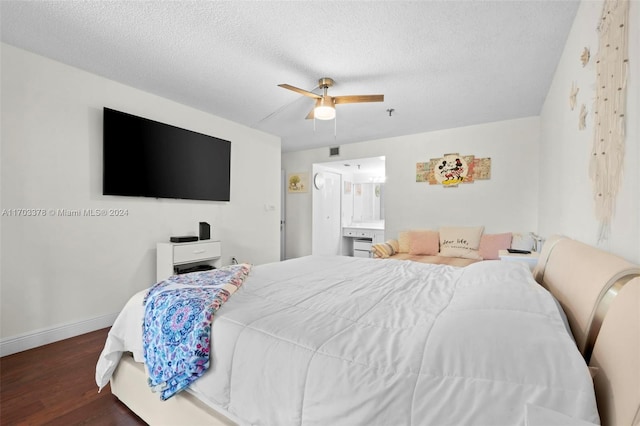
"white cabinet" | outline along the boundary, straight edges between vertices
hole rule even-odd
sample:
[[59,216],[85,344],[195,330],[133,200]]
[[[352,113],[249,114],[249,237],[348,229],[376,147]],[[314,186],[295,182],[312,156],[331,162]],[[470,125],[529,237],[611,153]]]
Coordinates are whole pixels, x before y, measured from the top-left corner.
[[360,239],[358,238],[353,240],[353,257],[371,257],[371,250],[372,240],[368,238],[364,239]]
[[343,236],[347,237],[360,238],[371,238],[373,235],[373,231],[368,229],[350,228],[343,228]]
[[377,243],[384,242],[384,230],[370,228],[350,227],[343,228],[344,245],[347,249],[345,254],[354,256],[355,257],[371,257],[371,245]]
[[221,247],[221,241],[202,240],[193,242],[183,243],[157,243],[157,281],[161,281],[175,274],[175,270],[176,266],[205,263],[211,264],[216,267],[220,267]]

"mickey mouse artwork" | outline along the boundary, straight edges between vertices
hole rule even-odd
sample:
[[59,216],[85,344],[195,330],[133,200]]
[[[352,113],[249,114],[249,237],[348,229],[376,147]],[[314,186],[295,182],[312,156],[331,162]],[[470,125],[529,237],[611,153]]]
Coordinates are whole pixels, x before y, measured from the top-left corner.
[[416,182],[427,182],[432,185],[439,185],[450,188],[457,187],[460,183],[469,184],[477,180],[486,180],[490,179],[491,173],[491,158],[477,158],[473,155],[461,155],[457,153],[448,153],[439,158],[433,158],[426,162],[422,162],[416,163]]
[[445,155],[439,162],[434,170],[434,177],[438,183],[446,186],[457,185],[464,182],[469,172],[469,167],[463,156],[453,155]]

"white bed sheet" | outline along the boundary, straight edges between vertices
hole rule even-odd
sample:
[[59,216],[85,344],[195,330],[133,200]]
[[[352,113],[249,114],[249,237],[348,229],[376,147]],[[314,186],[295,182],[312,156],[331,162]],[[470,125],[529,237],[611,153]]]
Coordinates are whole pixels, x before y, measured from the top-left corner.
[[[244,284],[215,315],[212,333],[212,364],[208,372],[188,390],[209,405],[231,414],[240,423],[262,425],[422,425],[525,425],[526,404],[539,406],[581,420],[599,424],[592,382],[586,365],[566,329],[553,297],[534,281],[526,265],[515,262],[485,261],[462,268],[403,261],[313,256],[254,267]],[[96,369],[96,380],[99,386],[106,385],[123,351],[131,351],[137,361],[143,362],[141,338],[144,292],[133,297],[114,324]]]

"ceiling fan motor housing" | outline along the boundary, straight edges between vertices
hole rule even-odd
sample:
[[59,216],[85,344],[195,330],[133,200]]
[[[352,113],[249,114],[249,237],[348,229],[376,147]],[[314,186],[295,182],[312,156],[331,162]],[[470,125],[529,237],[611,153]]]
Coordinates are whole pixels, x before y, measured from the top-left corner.
[[326,77],[324,77],[319,79],[319,87],[325,89],[333,86],[334,84],[334,80],[330,78]]

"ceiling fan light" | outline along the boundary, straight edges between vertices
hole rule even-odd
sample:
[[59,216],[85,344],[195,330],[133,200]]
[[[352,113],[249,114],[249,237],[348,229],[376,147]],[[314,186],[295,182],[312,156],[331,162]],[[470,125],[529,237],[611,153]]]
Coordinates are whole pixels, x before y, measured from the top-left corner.
[[321,120],[330,120],[335,118],[336,114],[335,107],[331,101],[331,98],[327,99],[323,97],[323,98],[317,100],[315,109],[314,110],[314,118]]
[[314,116],[316,119],[323,120],[329,120],[334,119],[336,115],[335,108],[328,106],[319,106],[321,107],[316,107],[314,111]]

